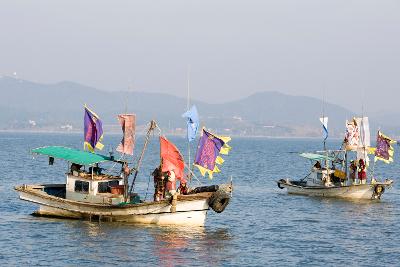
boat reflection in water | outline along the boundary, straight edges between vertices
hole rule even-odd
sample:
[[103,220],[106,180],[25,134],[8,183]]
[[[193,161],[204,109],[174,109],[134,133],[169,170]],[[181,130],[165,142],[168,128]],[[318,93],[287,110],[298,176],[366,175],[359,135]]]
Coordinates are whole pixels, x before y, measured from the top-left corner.
[[[209,231],[205,228],[192,228],[166,227],[155,233],[153,233],[154,241],[154,248],[153,255],[158,258],[159,262],[166,266],[187,266],[197,259],[202,259],[202,265],[206,266],[219,265],[223,264],[223,258],[219,257],[219,252],[230,246],[230,242],[232,238],[227,229],[220,229]],[[182,257],[183,254],[193,255],[193,258],[189,257]],[[181,253],[183,252],[190,252],[188,253]]]
[[[224,261],[228,262],[232,259],[221,257],[221,255],[228,255],[232,246],[233,238],[229,229],[209,229],[205,227],[161,226],[140,224],[79,221],[73,220],[51,219],[49,220],[55,223],[60,223],[63,227],[67,227],[65,240],[73,240],[86,248],[90,253],[84,253],[76,255],[77,260],[87,260],[98,263],[99,259],[104,259],[103,263],[113,263],[118,264],[125,263],[140,266],[151,264],[166,266],[188,266],[201,259],[203,266],[223,265]],[[132,262],[132,256],[133,250],[135,254],[147,255],[147,257],[141,257]]]

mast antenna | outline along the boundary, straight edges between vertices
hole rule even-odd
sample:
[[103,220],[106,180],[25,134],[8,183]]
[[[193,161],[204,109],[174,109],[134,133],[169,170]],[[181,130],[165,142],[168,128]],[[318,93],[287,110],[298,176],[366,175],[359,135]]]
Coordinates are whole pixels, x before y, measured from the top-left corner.
[[124,100],[125,100],[125,111],[124,111],[126,115],[128,112],[128,102],[129,96],[133,89],[133,84],[132,80],[130,80],[128,86],[128,91],[126,92],[126,96]]

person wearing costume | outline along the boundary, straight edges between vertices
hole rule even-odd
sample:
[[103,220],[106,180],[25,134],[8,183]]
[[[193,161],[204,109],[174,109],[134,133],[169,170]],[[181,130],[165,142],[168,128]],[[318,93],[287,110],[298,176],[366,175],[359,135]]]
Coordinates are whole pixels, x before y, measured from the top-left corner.
[[356,164],[354,160],[352,160],[350,166],[350,178],[352,182],[352,184],[355,184],[356,182],[356,176],[357,168]]
[[180,185],[178,189],[178,192],[182,195],[187,195],[188,193],[187,181],[184,179],[182,179],[180,183]]
[[152,174],[154,178],[154,186],[155,190],[154,197],[154,201],[160,201],[164,199],[165,194],[165,180],[163,175],[161,171],[161,167],[160,166],[155,169],[154,170]]
[[359,164],[358,179],[359,179],[361,184],[366,184],[367,175],[366,172],[366,167],[365,163],[363,159],[361,159],[359,160]]
[[166,195],[171,196],[173,196],[176,192],[176,176],[174,171],[172,170],[171,170],[166,173]]
[[318,170],[322,169],[321,163],[318,161],[317,160],[313,167]]

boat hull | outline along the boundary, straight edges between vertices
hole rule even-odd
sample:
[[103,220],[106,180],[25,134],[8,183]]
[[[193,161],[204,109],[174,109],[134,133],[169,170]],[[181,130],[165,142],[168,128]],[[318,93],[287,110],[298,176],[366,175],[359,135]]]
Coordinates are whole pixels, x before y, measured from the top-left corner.
[[89,215],[78,212],[72,212],[70,211],[52,207],[50,206],[40,205],[38,210],[34,214],[35,216],[52,217],[59,218],[80,219],[84,219],[92,221],[122,222],[132,223],[147,224],[167,225],[198,226],[204,226],[205,220],[206,220],[207,210],[178,212],[173,213],[167,212],[169,213],[146,214],[142,215],[138,214],[132,215],[102,215],[95,213]]
[[206,215],[209,209],[208,200],[212,194],[211,192],[200,193],[198,194],[178,197],[174,210],[171,201],[150,202],[146,203],[120,205],[98,204],[86,203],[69,200],[49,195],[39,190],[25,186],[15,188],[20,194],[20,199],[39,204],[39,208],[34,214],[38,216],[45,216],[93,220],[110,221],[151,224],[166,225],[179,225],[202,226],[205,224]]
[[330,197],[335,198],[356,199],[371,200],[376,199],[380,199],[385,190],[392,185],[392,181],[388,181],[380,183],[368,184],[359,184],[343,186],[322,187],[314,186],[304,186],[293,184],[290,180],[278,180],[278,187],[282,189],[286,188],[288,193],[291,194],[304,195],[318,197]]

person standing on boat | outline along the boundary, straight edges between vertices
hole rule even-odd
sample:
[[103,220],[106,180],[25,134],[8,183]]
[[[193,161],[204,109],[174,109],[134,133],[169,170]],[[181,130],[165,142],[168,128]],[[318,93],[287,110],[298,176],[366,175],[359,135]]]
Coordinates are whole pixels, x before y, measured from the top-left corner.
[[366,184],[367,175],[366,172],[366,167],[365,163],[363,159],[361,159],[359,160],[359,164],[358,179],[359,179],[361,184]]
[[350,166],[350,178],[352,182],[352,184],[355,184],[356,182],[356,176],[357,168],[356,164],[354,160],[352,160]]
[[71,166],[71,174],[75,175],[73,176],[78,176],[81,168],[83,166],[75,163],[72,163]]
[[318,161],[317,160],[313,167],[317,170],[323,169],[322,168],[321,163]]
[[172,170],[171,170],[167,172],[166,190],[166,195],[169,196],[173,196],[176,192],[176,176],[174,171]]
[[161,166],[160,166],[155,169],[154,170],[152,174],[154,178],[154,186],[155,190],[154,197],[154,201],[160,201],[164,199],[165,185],[165,180],[163,175],[161,171]]
[[178,189],[179,194],[183,195],[187,195],[188,194],[188,190],[187,181],[184,179],[183,178],[180,182],[180,185]]

